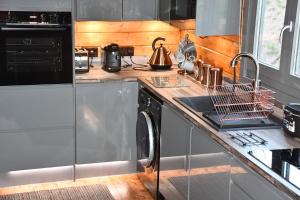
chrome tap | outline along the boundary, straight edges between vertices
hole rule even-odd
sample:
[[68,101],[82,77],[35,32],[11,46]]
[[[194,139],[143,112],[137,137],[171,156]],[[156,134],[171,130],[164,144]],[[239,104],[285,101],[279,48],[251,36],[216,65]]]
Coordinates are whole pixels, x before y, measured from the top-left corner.
[[238,53],[232,60],[231,63],[231,67],[234,68],[234,77],[233,81],[235,85],[236,83],[236,66],[239,58],[241,57],[245,57],[250,58],[253,62],[255,66],[255,74],[254,85],[254,89],[256,90],[258,89],[260,84],[259,81],[259,73],[260,69],[259,65],[257,61],[251,53],[244,52],[240,52],[242,53]]

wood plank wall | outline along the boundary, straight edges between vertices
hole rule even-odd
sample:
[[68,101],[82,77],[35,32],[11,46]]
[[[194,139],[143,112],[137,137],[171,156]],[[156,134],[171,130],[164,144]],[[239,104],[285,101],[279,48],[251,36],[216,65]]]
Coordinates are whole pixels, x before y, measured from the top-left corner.
[[116,43],[123,46],[131,45],[135,47],[135,55],[152,55],[153,52],[151,46],[153,40],[157,37],[165,37],[167,41],[163,42],[165,46],[173,52],[175,51],[180,40],[180,30],[175,27],[160,21],[133,21],[115,22],[93,21],[86,22],[75,22],[75,46],[96,47],[103,47],[111,43]]
[[161,36],[167,39],[163,44],[174,53],[176,51],[178,44],[185,34],[189,34],[191,40],[195,42],[197,46],[197,50],[199,57],[207,63],[217,66],[222,67],[225,73],[229,74],[233,74],[233,71],[230,67],[230,62],[233,56],[239,52],[240,45],[239,42],[239,36],[219,36],[199,37],[195,35],[195,20],[185,20],[183,21],[174,21],[171,23],[176,24],[176,27],[159,21],[134,21],[112,22],[97,21],[79,22],[75,23],[75,46],[96,47],[102,47],[111,43],[116,43],[122,46],[131,45],[135,47],[135,55],[152,55],[152,50],[151,45],[153,40],[157,37]]
[[[240,41],[239,36],[235,35],[227,36],[217,36],[199,37],[195,35],[195,20],[191,20],[187,21],[175,21],[172,23],[176,23],[176,26],[180,27],[181,31],[180,32],[182,40],[186,34],[189,34],[189,38],[196,43],[198,57],[208,63],[214,66],[222,67],[225,73],[229,75],[233,75],[233,70],[230,66],[230,62],[233,57],[239,52],[240,46]],[[239,66],[237,69],[239,75]]]

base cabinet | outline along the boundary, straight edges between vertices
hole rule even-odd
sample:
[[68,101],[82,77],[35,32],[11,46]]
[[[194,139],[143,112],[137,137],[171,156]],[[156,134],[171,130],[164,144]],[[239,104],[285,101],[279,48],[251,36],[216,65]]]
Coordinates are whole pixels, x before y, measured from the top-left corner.
[[160,140],[160,157],[159,192],[163,195],[165,199],[176,200],[185,200],[188,195],[188,166],[189,136],[191,128],[191,124],[171,108],[168,106],[164,105],[162,109],[161,133]]
[[0,172],[6,172],[11,171],[33,169],[44,168],[73,165],[74,161],[74,132],[72,128],[70,129],[63,129],[41,130],[27,130],[15,132],[0,133],[0,157],[1,163],[0,168]]
[[54,167],[72,165],[74,164],[74,154],[75,150],[74,145],[74,121],[73,86],[70,84],[61,84],[56,85],[43,85],[21,86],[2,86],[0,89],[0,106],[1,110],[0,115],[0,172]]
[[74,123],[73,111],[74,107],[73,100],[73,89],[72,85],[42,85],[38,86],[2,86],[0,89],[0,106],[1,110],[0,115],[0,132],[6,132],[40,128],[39,129],[63,127],[72,127]]
[[204,130],[194,127],[192,131],[190,143],[191,144],[190,155],[189,188],[189,199],[192,200],[204,199],[207,200],[216,200],[220,199],[225,200],[229,200],[230,167],[231,161],[231,157],[221,146],[211,139],[209,135]]
[[288,200],[292,199],[287,196],[287,195],[280,191],[272,185],[250,169],[239,161],[233,158],[231,165],[230,196],[230,200],[284,200]]
[[82,164],[106,162],[117,161],[123,161],[136,160],[136,141],[135,128],[138,104],[137,102],[138,86],[137,82],[111,81],[110,82],[90,84],[78,84],[76,88],[76,150],[76,158],[77,164]]

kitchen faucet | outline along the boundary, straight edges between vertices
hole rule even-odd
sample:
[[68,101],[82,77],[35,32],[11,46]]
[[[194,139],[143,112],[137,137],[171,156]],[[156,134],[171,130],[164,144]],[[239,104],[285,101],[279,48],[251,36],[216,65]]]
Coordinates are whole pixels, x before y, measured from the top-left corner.
[[239,58],[241,57],[245,57],[250,58],[253,62],[255,66],[255,74],[254,85],[254,89],[257,90],[260,84],[259,81],[259,72],[260,68],[258,63],[257,61],[251,53],[245,52],[240,52],[242,53],[238,53],[232,60],[231,63],[231,67],[234,68],[234,74],[233,83],[236,84],[236,66]]

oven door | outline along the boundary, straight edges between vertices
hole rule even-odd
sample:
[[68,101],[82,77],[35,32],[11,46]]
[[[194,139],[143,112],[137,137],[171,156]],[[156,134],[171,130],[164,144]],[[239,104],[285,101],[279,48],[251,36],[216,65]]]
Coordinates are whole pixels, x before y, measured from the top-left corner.
[[1,27],[0,34],[0,85],[25,85],[48,84],[71,83],[73,79],[72,76],[72,50],[71,27],[60,27],[24,25],[20,25],[16,26],[9,26]]
[[156,199],[158,192],[158,170],[159,166],[158,139],[159,136],[157,127],[154,123],[153,119],[150,112],[145,111],[141,111],[138,115],[137,124],[136,126],[137,154],[138,163],[137,164],[138,176],[141,181],[149,191],[154,198]]

